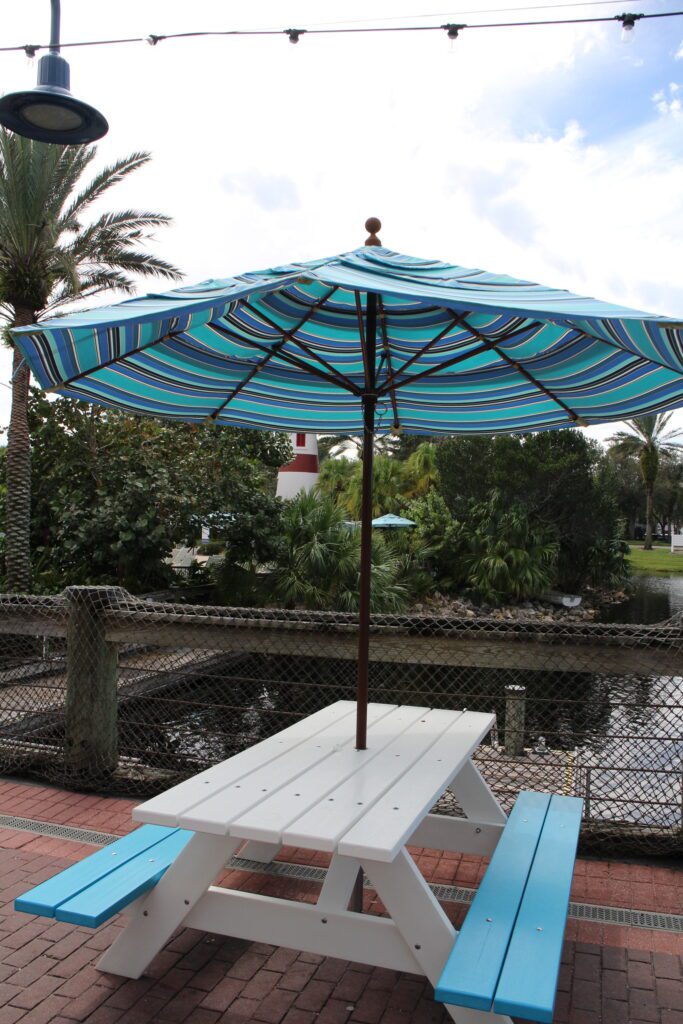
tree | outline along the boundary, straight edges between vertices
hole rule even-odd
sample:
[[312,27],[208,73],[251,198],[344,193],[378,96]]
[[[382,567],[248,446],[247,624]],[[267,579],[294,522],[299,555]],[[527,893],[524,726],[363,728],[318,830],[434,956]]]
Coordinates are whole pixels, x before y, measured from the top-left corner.
[[417,497],[426,494],[433,488],[438,486],[440,479],[437,460],[437,445],[431,442],[424,441],[414,449],[405,462],[407,476],[409,481],[408,486],[408,497]]
[[469,550],[465,558],[468,571],[468,583],[471,590],[486,601],[494,605],[511,598],[517,601],[540,595],[554,580],[558,545],[551,532],[546,528],[532,522],[524,508],[518,505],[506,506],[500,492],[494,491],[488,502],[473,506],[467,530]]
[[466,566],[464,558],[466,551],[466,538],[463,524],[455,520],[442,495],[433,488],[425,494],[409,502],[403,510],[406,516],[416,523],[414,530],[394,531],[414,535],[423,547],[423,561],[441,590],[450,591],[459,589],[466,581]]
[[[388,513],[398,513],[404,500],[407,485],[406,464],[386,455],[376,455],[373,461],[373,481],[372,512],[373,518]],[[351,517],[356,520],[360,519],[361,513],[363,488],[362,483],[362,462],[353,463],[354,470],[340,499]]]
[[[329,458],[338,458],[342,456],[346,457],[350,454],[353,459],[362,459],[363,441],[362,435],[341,434],[337,435],[323,435],[318,438],[318,451],[321,465]],[[374,437],[373,448],[375,455],[382,454],[387,455],[392,454],[399,444],[396,436],[392,434],[381,434],[377,433]]]
[[641,475],[638,460],[633,456],[616,456],[613,449],[608,449],[598,469],[598,484],[603,493],[612,495],[617,507],[619,515],[624,525],[622,532],[624,538],[635,538],[637,525],[644,521],[645,502]]
[[660,526],[663,535],[671,531],[683,514],[683,454],[673,455],[662,461],[655,486],[653,500],[655,516]]
[[[282,544],[272,575],[273,596],[287,607],[349,611],[358,611],[360,560],[360,530],[345,523],[343,509],[329,497],[315,492],[302,493],[285,504],[282,520]],[[425,581],[412,566],[409,554],[397,551],[381,537],[375,535],[372,541],[371,610],[375,612],[398,612],[404,609],[424,587]]]
[[575,428],[527,435],[502,435],[494,437],[455,437],[444,440],[437,448],[437,463],[440,473],[440,490],[456,519],[466,522],[472,502],[487,503],[492,492],[498,489],[506,503],[523,507],[534,522],[544,524],[554,531],[559,542],[557,565],[557,585],[564,590],[576,591],[586,584],[593,572],[594,552],[617,539],[619,532],[619,513],[612,494],[603,488],[601,474],[604,457],[601,447]]
[[[181,276],[175,267],[144,249],[152,229],[169,223],[169,217],[148,211],[125,210],[100,214],[85,224],[90,209],[110,188],[150,161],[149,153],[134,153],[97,172],[84,186],[79,182],[95,157],[96,147],[46,145],[0,129],[0,310],[7,327],[27,325],[75,300],[90,297],[110,288],[129,293],[134,290],[134,275],[156,275],[173,279]],[[13,354],[12,403],[7,449],[6,566],[6,588],[12,591],[30,590],[30,545],[31,461],[28,422],[29,371],[15,345]]]
[[[142,419],[64,398],[51,401],[35,390],[29,403],[34,481],[32,529],[36,581],[43,590],[58,590],[67,584],[117,583],[137,593],[167,585],[171,574],[164,561],[175,544],[195,540],[201,524],[231,513],[229,547],[233,543],[246,560],[254,535],[273,519],[272,476],[288,447],[284,436],[266,432]],[[257,494],[269,504],[265,515],[259,519]]]
[[673,413],[669,412],[644,416],[626,421],[630,431],[619,431],[609,439],[613,452],[619,457],[635,456],[638,458],[646,497],[646,532],[644,550],[652,550],[654,511],[654,490],[659,470],[660,460],[677,451],[683,443],[683,429],[667,429]]
[[343,497],[348,487],[349,482],[355,471],[356,463],[342,456],[326,458],[321,464],[316,487],[319,492],[332,498],[337,502],[343,504]]

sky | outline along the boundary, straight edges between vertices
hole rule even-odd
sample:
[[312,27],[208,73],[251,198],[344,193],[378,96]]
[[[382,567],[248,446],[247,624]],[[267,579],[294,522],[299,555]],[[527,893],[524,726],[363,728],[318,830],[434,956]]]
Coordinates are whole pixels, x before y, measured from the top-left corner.
[[[181,268],[187,283],[345,251],[363,244],[366,217],[380,217],[382,243],[398,251],[503,273],[683,319],[683,17],[637,22],[628,46],[622,43],[620,23],[463,31],[452,44],[444,32],[304,36],[293,46],[286,36],[180,40],[67,50],[73,93],[102,110],[111,131],[99,144],[98,161],[103,164],[138,149],[152,152],[152,162],[108,194],[102,209],[135,207],[169,213],[173,225],[159,230],[151,247]],[[207,0],[119,0],[114,4],[62,0],[62,42],[212,29],[465,23],[607,16],[624,12],[624,1],[558,5],[555,0],[433,0],[269,0],[239,5]],[[3,11],[0,46],[48,41],[49,0],[24,0]],[[0,94],[34,86],[37,64],[22,53],[0,53]],[[0,428],[9,420],[10,357],[3,349],[0,362]],[[651,13],[681,8],[674,0],[635,0],[629,9]],[[608,426],[588,430],[602,440],[617,428]]]

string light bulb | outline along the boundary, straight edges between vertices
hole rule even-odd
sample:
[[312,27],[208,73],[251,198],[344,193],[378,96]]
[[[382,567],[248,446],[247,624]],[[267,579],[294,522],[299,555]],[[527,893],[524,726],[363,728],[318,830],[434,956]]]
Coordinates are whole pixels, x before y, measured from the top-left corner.
[[630,43],[633,39],[635,24],[638,19],[644,16],[641,14],[626,13],[621,15],[617,15],[616,19],[621,21],[622,26],[621,39],[622,43]]
[[442,26],[442,27],[446,32],[450,42],[449,47],[449,52],[454,53],[454,44],[458,37],[461,30],[467,27],[465,24],[455,24],[449,23]]

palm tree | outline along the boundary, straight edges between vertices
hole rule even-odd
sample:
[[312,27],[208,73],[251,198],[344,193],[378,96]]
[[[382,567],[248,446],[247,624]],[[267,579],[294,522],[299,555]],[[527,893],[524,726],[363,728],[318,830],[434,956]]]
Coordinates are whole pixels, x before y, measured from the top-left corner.
[[[150,161],[149,153],[134,153],[97,172],[85,185],[79,184],[84,173],[95,158],[97,147],[65,147],[35,142],[0,129],[0,313],[7,327],[27,325],[77,299],[89,298],[109,288],[129,293],[135,289],[133,275],[157,275],[173,279],[181,276],[175,267],[141,248],[154,228],[169,223],[169,217],[151,212],[131,210],[100,214],[84,222],[92,206],[113,186]],[[12,404],[7,447],[7,492],[5,534],[6,556],[6,588],[11,591],[27,591],[30,587],[30,440],[27,416],[29,370],[14,346],[12,381]]]
[[[324,435],[318,437],[318,451],[321,465],[329,458],[349,457],[362,460],[363,440],[362,435],[340,434],[338,435]],[[373,448],[375,455],[391,455],[397,446],[398,440],[396,436],[390,433],[384,434],[377,433],[374,437]]]
[[408,477],[411,485],[407,491],[407,496],[412,498],[421,496],[427,493],[439,483],[439,472],[437,462],[437,445],[429,441],[424,441],[416,447],[414,451],[410,454],[405,464]]
[[[376,517],[388,513],[399,513],[405,494],[406,475],[405,464],[387,455],[376,455],[374,460],[373,471],[372,516]],[[353,473],[349,478],[347,486],[339,499],[353,519],[360,519],[361,514],[363,490],[362,483],[362,463],[356,461],[353,465]]]
[[682,443],[683,429],[667,429],[673,413],[669,412],[644,416],[627,421],[630,431],[620,431],[609,439],[613,452],[619,457],[638,457],[646,494],[646,533],[644,550],[652,550],[653,522],[653,495],[661,457],[665,457],[678,450]]
[[343,497],[351,478],[354,474],[356,463],[344,457],[335,458],[331,457],[324,460],[321,465],[318,479],[315,487],[320,493],[332,498],[337,502],[343,504]]
[[[346,523],[344,510],[329,495],[301,491],[295,498],[285,503],[282,520],[282,543],[276,564],[271,574],[272,595],[286,607],[358,611],[360,559],[360,531]],[[375,612],[400,612],[429,586],[429,580],[416,561],[406,552],[397,552],[381,537],[374,537],[372,549],[371,590],[371,609]]]

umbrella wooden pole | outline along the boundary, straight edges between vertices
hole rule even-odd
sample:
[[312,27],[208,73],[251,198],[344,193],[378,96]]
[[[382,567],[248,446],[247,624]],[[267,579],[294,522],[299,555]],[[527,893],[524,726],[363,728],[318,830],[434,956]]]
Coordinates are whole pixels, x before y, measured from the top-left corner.
[[371,570],[373,477],[374,425],[376,400],[374,396],[364,396],[363,401],[364,420],[363,449],[362,501],[361,510],[361,536],[359,598],[358,666],[357,687],[357,714],[356,747],[360,750],[366,749],[369,662]]
[[367,300],[367,312],[365,337],[366,357],[365,362],[369,388],[363,396],[363,459],[359,596],[359,615],[356,748],[360,750],[366,749],[369,662],[372,534],[373,468],[376,396],[374,389],[376,342],[377,302],[375,295],[369,294]]
[[[366,749],[369,661],[371,572],[373,472],[375,417],[377,398],[375,391],[376,373],[377,294],[367,293],[365,331],[364,332],[359,308],[359,325],[365,375],[365,392],[362,399],[363,413],[363,464],[361,518],[361,540],[359,594],[359,625],[357,671],[357,713],[356,746],[358,750]],[[370,217],[364,224],[369,233],[364,246],[382,246],[377,234],[382,225],[378,218]],[[361,872],[360,895],[362,901],[362,876]]]

